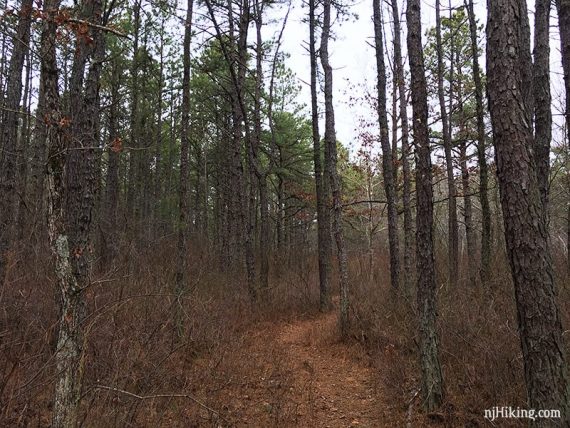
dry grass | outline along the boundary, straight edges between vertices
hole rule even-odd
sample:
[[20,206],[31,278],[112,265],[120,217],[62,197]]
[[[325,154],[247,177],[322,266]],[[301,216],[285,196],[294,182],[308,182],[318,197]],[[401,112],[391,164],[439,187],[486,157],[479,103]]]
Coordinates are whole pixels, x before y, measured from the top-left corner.
[[[440,351],[446,390],[445,402],[440,414],[422,415],[419,393],[419,363],[417,355],[417,339],[415,305],[415,295],[410,299],[394,297],[385,286],[379,286],[363,277],[355,280],[360,284],[354,299],[355,320],[353,333],[355,338],[366,344],[372,358],[377,366],[378,381],[384,385],[390,402],[396,403],[402,425],[409,422],[414,426],[444,425],[449,426],[488,426],[490,422],[484,421],[484,410],[497,406],[508,406],[526,408],[526,393],[524,385],[522,357],[519,340],[513,289],[506,261],[500,257],[494,260],[492,282],[485,288],[480,286],[470,287],[466,283],[453,287],[446,284],[443,263],[438,263],[438,330],[441,344]],[[557,272],[561,309],[564,325],[568,326],[570,310],[570,298],[568,279],[560,269],[567,269],[564,263],[559,262]],[[501,420],[501,426],[525,426],[525,421]],[[566,349],[570,351],[570,337],[565,333]],[[389,284],[388,278],[383,278],[381,284]]]
[[[257,371],[256,361],[241,352],[249,330],[255,324],[269,320],[273,321],[314,311],[319,294],[308,284],[314,284],[314,270],[297,268],[282,273],[264,306],[252,308],[243,284],[234,279],[240,276],[211,270],[217,263],[206,253],[197,251],[189,255],[189,271],[190,288],[183,298],[182,309],[185,333],[181,339],[176,333],[174,312],[177,306],[174,294],[173,245],[165,240],[144,251],[131,249],[116,263],[119,267],[96,275],[87,296],[85,380],[81,413],[83,426],[179,426],[183,427],[233,425],[239,422],[240,412],[234,392],[241,390],[249,375]],[[24,269],[24,260],[14,264],[0,299],[0,426],[49,426],[55,371],[53,357],[56,333],[56,294],[49,258],[36,256],[33,269]],[[287,420],[286,400],[270,381],[267,385],[271,417],[276,421]],[[273,365],[269,380],[286,383],[287,373],[280,372],[279,355],[268,355]],[[167,397],[181,394],[193,397]],[[137,398],[125,392],[146,398]]]
[[[183,298],[184,337],[176,336],[172,246],[166,239],[145,250],[125,250],[115,269],[97,274],[87,296],[86,366],[81,414],[83,427],[124,427],[157,426],[173,427],[214,426],[295,426],[298,422],[299,404],[290,392],[295,374],[280,349],[274,347],[249,356],[256,331],[279,322],[314,316],[318,305],[318,276],[315,256],[299,255],[288,262],[274,261],[271,293],[263,305],[251,306],[244,284],[236,280],[240,275],[216,271],[217,262],[210,253],[196,250],[189,256],[190,288]],[[388,290],[386,253],[377,253],[371,273],[366,256],[351,255],[353,346],[365,349],[376,368],[376,382],[393,426],[443,424],[449,426],[484,426],[483,409],[504,405],[525,407],[525,395],[513,295],[505,260],[495,259],[494,278],[488,288],[445,285],[443,267],[438,272],[439,327],[442,360],[447,392],[444,408],[435,420],[419,411],[415,298],[393,297]],[[55,290],[50,261],[39,248],[35,254],[15,253],[7,284],[0,296],[0,426],[49,426],[55,371],[53,357],[56,329]],[[564,325],[568,326],[570,289],[563,261],[556,260]],[[306,386],[305,400],[314,400],[311,384]]]

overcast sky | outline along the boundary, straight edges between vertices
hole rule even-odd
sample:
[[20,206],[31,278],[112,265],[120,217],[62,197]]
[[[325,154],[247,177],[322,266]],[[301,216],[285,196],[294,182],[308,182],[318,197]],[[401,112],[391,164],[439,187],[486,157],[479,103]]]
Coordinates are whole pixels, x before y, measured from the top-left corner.
[[[359,18],[341,22],[335,22],[333,30],[337,38],[330,43],[331,63],[334,69],[334,92],[337,133],[337,138],[346,145],[358,146],[356,129],[359,115],[375,115],[375,113],[362,106],[349,106],[348,101],[349,95],[354,95],[352,88],[364,85],[371,91],[375,91],[375,63],[374,50],[368,43],[373,43],[372,0],[357,0],[349,10]],[[293,69],[300,81],[308,83],[310,78],[309,61],[304,45],[308,39],[308,25],[303,22],[309,12],[300,0],[293,0],[293,5],[284,35],[282,49],[291,55],[287,62],[288,66]],[[553,7],[551,22],[551,58],[553,99],[559,97],[563,92],[556,11]],[[427,29],[435,25],[435,2],[422,0],[422,25],[424,42]],[[391,54],[391,13],[388,6],[384,3],[384,18],[388,48],[388,54]],[[481,23],[486,23],[486,3],[476,0],[475,9],[477,16]],[[403,29],[402,40],[404,55],[406,55],[405,22],[405,3],[399,5],[402,16],[402,25]],[[302,101],[309,105],[309,86],[303,83]],[[448,0],[442,0],[442,16],[448,16]],[[462,5],[464,0],[452,0],[452,7]],[[530,17],[532,30],[532,12],[535,6],[529,3]],[[284,16],[286,8],[279,12],[275,11],[276,15]],[[554,110],[555,120],[561,121],[561,117]],[[480,61],[483,70],[486,64],[483,56]],[[278,30],[267,28],[268,34]],[[388,87],[389,97],[391,92]],[[555,105],[560,102],[555,100]]]

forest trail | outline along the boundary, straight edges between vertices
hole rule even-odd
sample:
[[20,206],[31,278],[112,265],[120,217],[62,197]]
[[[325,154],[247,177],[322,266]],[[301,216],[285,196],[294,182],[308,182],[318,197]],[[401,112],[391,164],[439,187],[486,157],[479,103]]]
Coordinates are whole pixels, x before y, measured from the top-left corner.
[[357,345],[344,343],[339,339],[336,310],[308,319],[299,319],[286,322],[259,324],[246,335],[243,358],[250,358],[251,369],[247,377],[251,378],[253,372],[260,378],[248,380],[232,399],[242,401],[237,407],[232,406],[239,426],[289,426],[312,427],[374,427],[385,426],[387,408],[378,399],[382,396],[375,383],[376,376],[367,356]]

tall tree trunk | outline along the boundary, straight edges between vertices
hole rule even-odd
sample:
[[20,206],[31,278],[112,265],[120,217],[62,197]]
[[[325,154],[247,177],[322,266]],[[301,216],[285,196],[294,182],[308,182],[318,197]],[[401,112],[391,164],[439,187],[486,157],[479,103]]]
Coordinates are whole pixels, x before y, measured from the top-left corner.
[[424,407],[430,412],[441,405],[444,393],[442,372],[439,360],[438,341],[436,326],[436,289],[433,246],[433,202],[432,171],[429,142],[428,123],[427,89],[421,35],[421,15],[420,0],[408,0],[406,13],[408,28],[407,40],[411,78],[414,141],[416,142],[416,254],[417,270],[417,298],[419,317],[420,349],[420,360],[422,375],[422,391]]
[[467,160],[467,145],[466,141],[462,139],[459,144],[462,182],[462,189],[464,204],[464,215],[463,215],[465,226],[466,235],[467,253],[468,277],[469,284],[472,285],[475,283],[476,271],[474,256],[476,250],[473,224],[472,203],[470,193],[470,175]]
[[[475,260],[476,246],[475,233],[473,225],[473,213],[470,184],[470,173],[468,163],[468,149],[466,127],[466,117],[464,111],[464,104],[463,100],[464,94],[464,77],[462,67],[459,65],[457,69],[458,74],[457,97],[458,102],[457,106],[458,114],[458,143],[460,154],[460,166],[462,182],[463,203],[463,216],[465,227],[465,233],[467,252],[467,275],[469,284],[474,286],[476,279],[476,267]],[[461,65],[460,61],[461,52],[458,49],[455,53],[456,59],[456,63]]]
[[0,287],[3,287],[7,268],[7,254],[15,231],[16,209],[16,172],[18,168],[17,160],[24,163],[24,159],[15,159],[18,152],[18,130],[20,105],[22,94],[22,74],[25,57],[29,48],[31,22],[32,0],[22,0],[20,5],[19,18],[15,36],[13,40],[13,48],[9,66],[6,95],[0,115],[0,192],[2,196],[0,200]]
[[342,209],[341,186],[340,178],[337,169],[337,156],[335,122],[333,99],[333,74],[329,59],[328,45],[330,36],[331,24],[331,0],[323,0],[323,27],[321,37],[320,54],[321,62],[324,73],[325,119],[325,130],[324,143],[328,148],[328,157],[324,161],[329,164],[330,181],[333,205],[333,230],[337,247],[339,268],[340,312],[340,326],[342,335],[346,336],[348,332],[349,321],[348,317],[349,301],[348,265],[342,225]]
[[[99,134],[99,83],[105,49],[105,42],[100,30],[93,30],[89,35],[94,42],[90,45],[86,44],[87,37],[78,34],[70,84],[69,117],[71,121],[69,129],[70,133],[65,175],[66,183],[66,198],[65,217],[70,249],[74,255],[72,262],[73,271],[80,287],[86,286],[89,281],[89,271],[91,255],[90,234],[92,211],[94,206],[96,186],[95,157]],[[100,25],[102,12],[102,4],[100,0],[88,0],[83,6],[85,19]],[[92,61],[86,75],[85,70],[88,60]]]
[[28,51],[27,58],[24,92],[23,96],[22,121],[18,155],[21,159],[18,174],[18,187],[20,194],[17,222],[17,240],[23,240],[26,230],[26,224],[29,218],[30,212],[28,193],[28,186],[29,164],[28,159],[30,154],[31,136],[31,129],[30,125],[33,88],[32,73],[33,62],[30,54]]
[[53,412],[52,427],[75,427],[77,420],[77,412],[79,404],[83,361],[81,357],[83,341],[81,327],[83,306],[81,289],[73,272],[65,219],[65,176],[68,136],[65,128],[68,124],[61,112],[60,99],[58,91],[58,72],[56,56],[56,35],[57,25],[56,21],[60,5],[60,0],[49,0],[44,3],[45,18],[43,25],[41,40],[41,85],[43,89],[43,106],[46,142],[48,147],[47,190],[48,235],[51,247],[55,257],[55,268],[57,283],[61,298],[61,304],[59,318],[59,334],[55,359],[57,374]]
[[187,260],[188,256],[187,237],[190,216],[189,209],[189,143],[190,99],[190,54],[193,4],[193,0],[187,0],[187,11],[184,31],[183,50],[183,67],[182,98],[180,132],[181,147],[180,152],[179,212],[178,234],[177,247],[177,263],[176,267],[175,280],[177,303],[175,310],[175,318],[177,331],[179,335],[183,335],[182,310],[182,303],[181,299],[182,295],[187,289]]
[[[561,49],[562,62],[565,90],[565,115],[567,138],[568,145],[570,143],[570,0],[556,0],[556,4],[559,22],[559,26]],[[568,244],[568,271],[570,275],[570,202],[568,205],[568,236],[567,240]]]
[[568,141],[570,141],[570,62],[570,0],[556,0],[556,4],[559,20],[559,25],[561,45],[561,51],[564,79],[566,98],[565,110],[566,122],[566,130],[568,134]]
[[[96,190],[94,163],[94,158],[99,136],[99,83],[105,52],[105,40],[100,29],[91,28],[89,36],[93,42],[88,50],[84,39],[79,36],[75,48],[88,51],[75,54],[74,72],[82,73],[90,56],[92,60],[83,86],[82,79],[72,73],[72,83],[70,97],[70,113],[71,123],[63,141],[68,148],[61,178],[58,171],[62,165],[55,154],[56,160],[50,162],[54,181],[63,178],[64,183],[51,184],[50,190],[53,204],[47,208],[63,212],[63,227],[50,224],[49,229],[59,257],[67,255],[69,259],[60,266],[56,260],[56,268],[65,272],[62,276],[61,301],[61,314],[56,361],[57,368],[60,373],[56,385],[53,426],[73,427],[77,425],[77,415],[80,399],[84,363],[83,324],[85,313],[84,291],[90,283],[90,248],[91,216],[94,205],[94,194]],[[86,19],[97,24],[101,24],[102,12],[102,2],[97,0],[85,4]],[[58,208],[60,201],[54,201],[62,190],[65,196],[64,207]],[[62,244],[62,234],[66,238]],[[54,222],[60,221],[56,216]],[[68,278],[71,272],[73,279]]]
[[261,170],[261,166],[259,160],[259,153],[261,142],[261,120],[261,101],[263,86],[263,42],[262,37],[263,15],[264,9],[262,0],[255,0],[256,47],[256,77],[254,99],[254,134],[253,159],[259,190],[260,218],[259,252],[260,258],[260,287],[265,293],[269,286],[269,260],[270,254],[269,235],[270,231],[269,226],[268,196],[267,183],[267,173]]
[[313,141],[313,157],[315,178],[317,213],[318,256],[319,272],[320,304],[320,311],[328,311],[332,306],[330,285],[331,277],[332,244],[331,239],[331,221],[328,203],[330,195],[329,190],[330,183],[329,178],[323,173],[319,126],[317,80],[317,68],[316,37],[315,33],[316,27],[316,0],[309,0],[309,47],[311,79],[310,83],[311,93],[312,137]]
[[490,206],[488,194],[488,169],[486,157],[485,142],[486,138],[484,120],[483,91],[483,86],[479,62],[479,53],[477,35],[477,25],[474,11],[473,0],[469,0],[467,6],[470,31],[473,75],[475,90],[476,111],[477,125],[477,154],[479,169],[479,197],[481,205],[482,226],[481,239],[481,256],[480,275],[482,283],[485,284],[489,281],[490,275],[491,230],[491,219]]
[[383,42],[380,0],[373,0],[373,17],[375,37],[375,45],[377,72],[377,80],[378,102],[377,109],[380,132],[380,139],[382,150],[382,163],[384,187],[387,201],[388,215],[388,228],[390,255],[390,262],[391,284],[393,290],[399,289],[399,276],[400,272],[399,257],[398,228],[398,217],[396,201],[396,191],[393,170],[395,166],[392,161],[392,153],[390,145],[387,115],[386,96],[386,69],[384,61],[384,47]]
[[395,74],[394,78],[397,82],[401,128],[402,152],[403,195],[402,199],[404,215],[404,283],[407,290],[410,290],[413,279],[412,258],[413,260],[413,233],[411,201],[411,177],[409,161],[409,132],[407,108],[407,101],[405,89],[404,67],[401,50],[401,35],[400,18],[397,0],[391,0],[392,12],[392,16],[394,28],[394,56]]
[[137,164],[140,153],[136,150],[138,147],[139,131],[138,127],[139,121],[139,72],[140,67],[139,38],[141,19],[140,15],[141,9],[141,0],[135,0],[133,7],[133,56],[130,71],[130,81],[131,89],[129,143],[130,150],[129,153],[128,176],[128,184],[126,194],[126,212],[130,222],[131,228],[136,227],[136,223],[138,219],[134,218],[136,201],[138,190]]
[[160,221],[162,194],[162,182],[163,178],[162,169],[163,168],[162,161],[163,139],[162,128],[163,124],[162,120],[163,106],[164,76],[164,18],[161,22],[159,53],[159,68],[158,73],[157,96],[156,114],[157,118],[154,161],[155,165],[153,189],[153,203],[151,208],[153,223],[152,227],[155,233],[158,231],[162,232],[160,226]]
[[101,231],[101,236],[100,240],[101,248],[101,261],[103,268],[111,265],[117,256],[119,249],[117,245],[118,238],[116,234],[118,230],[117,225],[117,212],[119,197],[119,177],[120,155],[122,148],[122,141],[119,131],[119,105],[120,101],[119,90],[121,82],[121,71],[120,66],[117,61],[114,61],[112,66],[111,91],[111,103],[109,111],[109,119],[108,160],[105,183],[105,190],[103,202],[103,208],[102,219],[100,227]]
[[534,34],[534,39],[533,89],[533,98],[535,137],[535,152],[536,171],[541,198],[544,208],[545,219],[548,225],[548,197],[550,162],[550,148],[552,129],[551,95],[550,90],[550,53],[549,26],[551,2],[547,0],[536,0],[535,5]]
[[532,152],[534,143],[532,132],[532,68],[530,50],[530,34],[526,2],[522,0],[488,0],[487,45],[487,71],[489,104],[493,129],[496,163],[505,231],[505,241],[515,289],[515,295],[529,407],[540,409],[561,409],[562,419],[558,421],[548,421],[549,425],[567,426],[570,421],[570,390],[567,377],[562,329],[546,228],[543,215],[543,206]]
[[[440,0],[436,0],[435,6],[436,10],[436,40],[437,62],[437,87],[441,117],[442,125],[443,144],[445,154],[448,194],[448,250],[449,280],[451,284],[456,284],[458,275],[458,250],[459,242],[457,212],[456,201],[456,190],[454,178],[452,148],[451,129],[445,102],[444,87],[444,72],[443,51],[441,31]],[[450,87],[453,83],[451,80]]]

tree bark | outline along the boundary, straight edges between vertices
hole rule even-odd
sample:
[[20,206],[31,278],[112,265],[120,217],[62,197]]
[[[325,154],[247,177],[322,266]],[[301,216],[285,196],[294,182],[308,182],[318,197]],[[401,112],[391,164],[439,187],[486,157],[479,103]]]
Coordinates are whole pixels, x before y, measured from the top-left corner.
[[7,256],[15,230],[16,216],[16,172],[18,168],[18,161],[23,163],[24,159],[17,159],[18,147],[18,130],[20,105],[22,94],[22,74],[25,57],[29,48],[31,22],[32,0],[22,0],[19,12],[19,19],[13,43],[13,49],[8,71],[6,97],[3,101],[3,107],[0,113],[0,192],[2,196],[0,200],[0,287],[4,286],[7,264]]
[[55,358],[57,374],[52,421],[52,427],[75,427],[77,422],[77,413],[80,401],[81,381],[83,370],[83,340],[81,327],[83,307],[83,294],[73,271],[66,227],[65,212],[65,174],[68,143],[68,120],[62,115],[58,90],[58,72],[56,56],[56,35],[57,25],[56,21],[60,5],[60,0],[47,0],[44,5],[45,16],[41,39],[41,83],[44,93],[44,103],[43,107],[46,141],[48,148],[47,183],[47,213],[49,242],[55,258],[55,272],[61,299],[59,319],[59,333]]
[[18,206],[17,229],[16,240],[23,240],[26,232],[26,224],[30,217],[30,213],[28,193],[28,187],[29,165],[28,159],[30,154],[31,138],[31,129],[30,124],[33,87],[32,76],[32,70],[33,64],[32,57],[28,51],[27,59],[22,111],[23,115],[18,147],[18,155],[21,159],[18,172],[17,187],[20,193],[20,198]]
[[[444,87],[443,83],[444,79],[444,73],[443,52],[441,30],[440,0],[436,0],[435,6],[436,12],[436,39],[437,61],[437,86],[442,125],[443,144],[444,148],[446,165],[448,196],[448,250],[449,280],[451,284],[456,284],[458,275],[458,266],[459,242],[457,212],[456,201],[456,190],[454,178],[452,151],[451,129],[445,102]],[[453,82],[449,81],[452,87]]]
[[535,5],[534,34],[534,46],[533,83],[533,98],[535,137],[535,152],[536,171],[541,198],[543,204],[545,217],[548,225],[548,198],[550,163],[550,147],[552,131],[551,95],[550,88],[550,49],[549,42],[550,0],[536,0]]
[[[66,181],[66,199],[65,216],[70,249],[74,255],[72,262],[73,271],[80,287],[85,287],[89,282],[89,275],[91,256],[90,236],[92,213],[94,207],[96,186],[95,155],[99,142],[99,84],[105,49],[105,42],[100,30],[90,29],[89,37],[94,41],[87,45],[85,36],[78,33],[70,86],[69,115],[71,122],[69,129],[69,149],[67,153],[65,177]],[[101,23],[102,5],[101,0],[89,0],[84,3],[84,18],[90,22]],[[89,59],[91,62],[88,71],[84,72]]]
[[[487,47],[487,71],[489,104],[493,129],[496,162],[505,232],[506,247],[514,285],[520,336],[529,406],[538,409],[561,409],[562,419],[548,421],[548,426],[567,426],[570,420],[570,390],[568,382],[560,315],[541,197],[532,151],[534,143],[532,132],[532,66],[530,52],[530,31],[525,0],[488,0]],[[536,421],[536,425],[547,426],[547,421]]]
[[111,103],[109,111],[109,119],[108,160],[105,183],[105,190],[103,202],[103,209],[101,225],[101,261],[103,268],[111,265],[117,256],[119,249],[117,245],[117,212],[119,197],[119,177],[120,155],[122,148],[122,141],[119,132],[119,90],[121,82],[121,72],[120,65],[114,60],[111,80]]
[[417,297],[419,316],[420,350],[420,362],[422,374],[422,391],[424,407],[430,412],[441,405],[444,393],[442,372],[439,360],[438,341],[436,326],[436,289],[433,246],[433,200],[432,177],[428,125],[427,91],[421,35],[421,15],[420,0],[409,0],[407,6],[408,35],[407,40],[411,77],[414,140],[416,144],[416,246],[417,280]]
[[392,12],[392,16],[394,28],[394,49],[395,79],[397,83],[399,102],[399,108],[401,125],[403,186],[402,197],[404,221],[404,283],[407,290],[411,290],[411,286],[414,276],[412,267],[413,255],[413,233],[411,201],[411,177],[409,161],[409,154],[410,150],[409,141],[409,131],[407,107],[407,101],[405,88],[404,67],[401,49],[401,33],[400,18],[397,0],[391,0]]
[[332,257],[331,224],[329,205],[330,192],[329,188],[330,184],[329,178],[323,173],[322,162],[322,154],[320,141],[318,107],[317,74],[316,31],[316,0],[309,0],[309,50],[311,74],[310,86],[311,90],[311,102],[313,154],[316,194],[317,213],[318,255],[320,298],[320,310],[324,312],[330,309],[332,305],[330,285],[331,279],[331,261]]
[[141,9],[141,0],[135,0],[133,7],[133,56],[130,69],[130,81],[131,89],[129,143],[129,148],[134,150],[129,150],[128,177],[128,185],[126,191],[126,212],[129,219],[130,229],[136,227],[137,219],[135,216],[138,190],[137,163],[140,156],[136,149],[138,147],[139,129],[138,125],[139,123],[139,70],[140,66],[139,62],[139,38],[141,19],[140,15]]
[[486,140],[484,120],[483,87],[479,62],[479,53],[477,35],[477,25],[474,12],[473,4],[473,0],[469,0],[467,7],[470,29],[472,60],[472,67],[475,90],[477,129],[477,156],[479,168],[479,197],[481,205],[482,224],[481,241],[481,256],[480,275],[482,283],[486,284],[490,278],[491,227],[491,219],[490,206],[488,194],[488,169],[486,157],[485,140]]
[[182,303],[181,299],[182,295],[187,289],[187,264],[188,252],[187,235],[190,217],[189,208],[189,143],[190,99],[190,58],[193,0],[187,0],[187,9],[184,32],[183,47],[183,72],[181,118],[180,127],[180,139],[181,143],[180,156],[179,206],[178,232],[177,247],[177,261],[175,279],[177,302],[175,310],[175,319],[177,331],[179,336],[183,334],[182,311]]
[[331,24],[331,0],[323,0],[323,27],[321,37],[320,54],[321,62],[324,73],[325,119],[325,127],[324,144],[329,148],[327,157],[324,161],[329,164],[330,181],[333,205],[333,230],[338,252],[340,303],[340,326],[342,335],[346,336],[348,332],[349,322],[348,314],[349,302],[348,263],[342,227],[342,211],[341,184],[337,169],[337,156],[335,122],[333,99],[333,74],[329,59],[328,45],[330,36]]
[[469,168],[467,162],[467,142],[463,140],[459,143],[460,153],[460,158],[462,182],[462,189],[464,204],[464,211],[463,215],[465,226],[467,250],[468,280],[470,285],[475,284],[476,270],[474,255],[476,251],[475,244],[475,240],[473,222],[473,214],[472,203],[470,195],[470,177]]
[[255,11],[256,37],[256,77],[254,99],[254,134],[253,159],[255,171],[259,189],[260,219],[259,251],[260,261],[260,275],[259,285],[261,290],[266,293],[269,287],[269,260],[270,256],[269,235],[270,231],[269,226],[269,222],[267,178],[267,172],[261,170],[261,166],[259,160],[259,152],[261,144],[262,123],[261,112],[261,101],[263,86],[263,69],[262,65],[263,57],[263,42],[262,37],[263,15],[264,9],[262,0],[255,0]]
[[[567,137],[567,141],[570,142],[570,58],[570,0],[556,0],[556,4],[559,22],[559,27],[561,47],[561,52],[565,90],[565,116]],[[568,208],[568,223],[567,227],[568,237],[568,252],[568,271],[570,275],[570,202]]]
[[391,285],[393,290],[399,289],[399,276],[400,272],[399,255],[398,230],[398,218],[396,198],[396,191],[393,170],[395,166],[392,161],[392,151],[390,145],[387,115],[386,94],[386,69],[384,61],[384,47],[383,42],[380,0],[373,0],[373,17],[375,37],[375,47],[377,71],[377,89],[378,93],[377,110],[380,132],[380,139],[382,150],[382,163],[384,187],[387,201],[389,246],[390,250],[390,263]]

